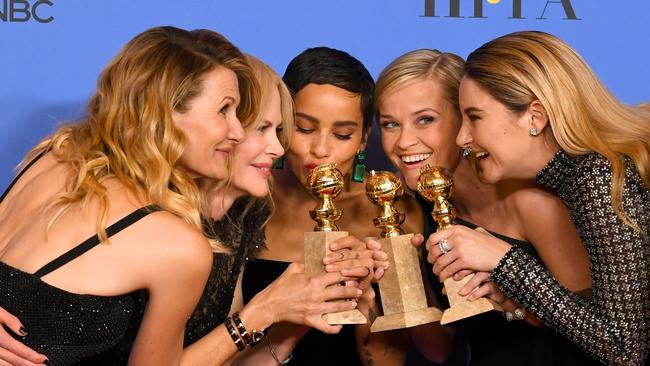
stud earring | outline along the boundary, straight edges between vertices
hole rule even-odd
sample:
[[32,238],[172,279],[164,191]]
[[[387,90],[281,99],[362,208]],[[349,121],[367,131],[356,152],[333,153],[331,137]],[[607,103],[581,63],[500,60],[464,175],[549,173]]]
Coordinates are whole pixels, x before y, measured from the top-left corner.
[[470,154],[471,156],[472,151],[471,147],[465,147],[463,148],[462,149],[462,154],[463,158],[469,158]]
[[530,129],[530,135],[533,136],[537,136],[538,132],[536,128],[534,127]]
[[357,182],[363,182],[365,176],[366,170],[365,160],[367,154],[365,150],[357,152],[354,162],[353,169],[352,181]]
[[280,156],[280,157],[273,161],[272,168],[273,169],[283,169],[284,167],[284,156]]

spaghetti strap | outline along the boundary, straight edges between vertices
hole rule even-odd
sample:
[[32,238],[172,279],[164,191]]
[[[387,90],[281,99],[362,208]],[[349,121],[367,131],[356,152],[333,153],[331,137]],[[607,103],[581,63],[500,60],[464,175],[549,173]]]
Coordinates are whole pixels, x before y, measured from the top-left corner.
[[[97,234],[83,242],[50,262],[34,273],[35,276],[42,277],[57,269],[75,259],[101,243]],[[106,228],[107,236],[110,237],[118,233],[127,227],[135,223],[149,214],[161,210],[157,205],[149,205],[138,209]]]
[[41,152],[25,166],[13,180],[9,186],[6,189],[0,198],[0,202],[2,202],[8,193],[15,184],[20,178],[34,163],[42,158],[45,154],[49,152],[49,150],[45,150]]

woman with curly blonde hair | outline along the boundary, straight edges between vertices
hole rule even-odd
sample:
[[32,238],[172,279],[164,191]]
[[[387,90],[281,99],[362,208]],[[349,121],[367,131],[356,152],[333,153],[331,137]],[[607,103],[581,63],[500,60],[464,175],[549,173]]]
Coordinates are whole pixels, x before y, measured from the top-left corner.
[[460,88],[460,103],[463,114],[463,124],[457,139],[459,146],[469,146],[476,154],[482,178],[490,183],[512,180],[533,180],[561,198],[567,206],[588,254],[592,273],[593,297],[583,298],[565,288],[539,262],[523,251],[483,232],[457,227],[436,233],[428,241],[434,270],[443,280],[463,269],[492,272],[490,277],[502,291],[540,319],[545,325],[559,332],[600,361],[614,365],[640,365],[647,358],[650,341],[650,239],[650,116],[640,108],[625,106],[607,91],[578,53],[560,39],[542,32],[517,32],[490,41],[470,54],[464,68],[464,75]]

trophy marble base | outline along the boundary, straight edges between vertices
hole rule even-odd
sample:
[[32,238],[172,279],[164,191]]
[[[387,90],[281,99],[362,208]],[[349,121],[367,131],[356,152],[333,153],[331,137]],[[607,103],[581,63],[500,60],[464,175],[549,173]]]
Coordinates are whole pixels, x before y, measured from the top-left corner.
[[[337,239],[348,236],[348,232],[336,231],[331,231],[327,232],[321,231],[316,232],[304,232],[304,238],[305,272],[314,275],[319,275],[325,273],[323,258],[330,253],[329,244]],[[330,325],[361,324],[366,324],[367,320],[363,314],[357,309],[345,311],[335,313],[331,313],[323,315],[323,319]]]
[[467,300],[466,296],[460,296],[458,293],[473,276],[467,276],[460,281],[456,281],[451,278],[444,281],[444,284],[450,305],[450,308],[444,310],[440,324],[442,325],[490,311],[494,310],[503,311],[500,305],[486,298],[482,298],[472,301]]
[[433,322],[440,320],[442,312],[434,307],[428,307],[417,249],[412,246],[411,242],[412,234],[381,239],[380,243],[383,251],[388,254],[390,266],[379,283],[383,313],[384,315],[376,318],[371,327],[371,332],[375,332],[406,328]]

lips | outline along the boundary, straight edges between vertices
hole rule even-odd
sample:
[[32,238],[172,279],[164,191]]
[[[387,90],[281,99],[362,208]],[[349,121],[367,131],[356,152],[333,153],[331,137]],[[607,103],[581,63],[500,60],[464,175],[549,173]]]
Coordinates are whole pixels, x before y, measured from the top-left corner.
[[317,164],[311,163],[309,164],[304,165],[304,167],[308,170],[312,170],[317,167]]
[[269,177],[271,174],[271,168],[272,164],[268,163],[254,163],[250,165],[257,169],[260,174],[265,177]]

